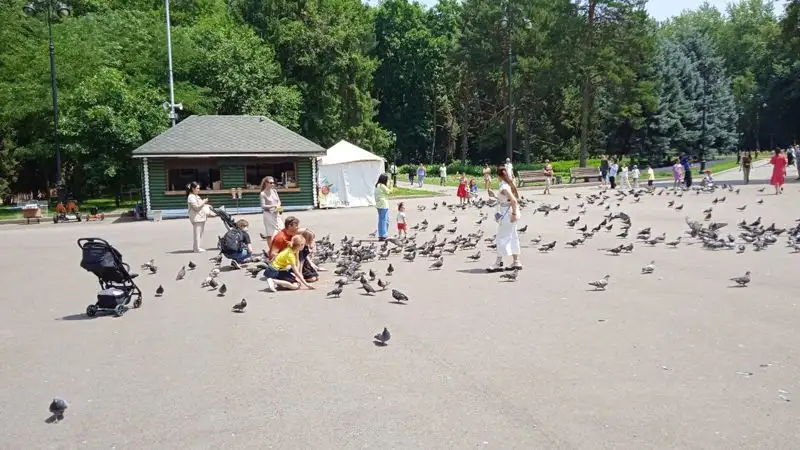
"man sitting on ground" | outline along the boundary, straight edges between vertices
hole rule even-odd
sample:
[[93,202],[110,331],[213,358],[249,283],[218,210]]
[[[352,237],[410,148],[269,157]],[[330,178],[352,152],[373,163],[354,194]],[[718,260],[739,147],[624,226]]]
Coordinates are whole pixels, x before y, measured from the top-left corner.
[[224,256],[231,260],[231,266],[235,269],[241,269],[240,264],[252,261],[252,256],[253,252],[250,237],[247,231],[249,224],[246,220],[240,218],[236,223],[220,240],[220,250]]
[[299,219],[293,216],[287,216],[284,221],[284,228],[276,233],[272,238],[271,247],[266,252],[267,258],[271,260],[280,252],[291,246],[291,241],[294,236],[298,234],[300,230],[299,225]]

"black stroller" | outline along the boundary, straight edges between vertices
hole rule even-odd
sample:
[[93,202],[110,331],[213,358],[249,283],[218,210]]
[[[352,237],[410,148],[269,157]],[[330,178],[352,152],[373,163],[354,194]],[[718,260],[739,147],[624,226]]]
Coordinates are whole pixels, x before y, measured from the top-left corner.
[[235,221],[233,217],[222,208],[211,208],[212,212],[217,215],[226,227],[226,230],[230,230],[230,229],[235,227]]
[[102,290],[97,295],[97,302],[86,307],[86,314],[90,317],[94,317],[98,311],[111,311],[118,317],[123,315],[129,309],[127,305],[133,300],[133,308],[140,308],[142,301],[142,293],[140,289],[132,280],[139,275],[130,273],[130,266],[122,261],[122,256],[120,252],[103,239],[97,238],[81,238],[76,242],[82,251],[81,267],[97,276]]

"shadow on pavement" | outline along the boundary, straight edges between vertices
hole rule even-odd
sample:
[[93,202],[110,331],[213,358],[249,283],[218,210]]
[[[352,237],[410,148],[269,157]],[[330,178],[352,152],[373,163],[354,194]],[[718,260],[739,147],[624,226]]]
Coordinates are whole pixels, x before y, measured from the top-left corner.
[[[90,317],[84,313],[79,313],[81,314],[75,314],[64,316],[60,318],[56,318],[55,320],[60,321],[72,321],[91,320],[95,318],[91,317]],[[101,315],[107,315],[105,314],[101,314],[99,311],[97,317]]]

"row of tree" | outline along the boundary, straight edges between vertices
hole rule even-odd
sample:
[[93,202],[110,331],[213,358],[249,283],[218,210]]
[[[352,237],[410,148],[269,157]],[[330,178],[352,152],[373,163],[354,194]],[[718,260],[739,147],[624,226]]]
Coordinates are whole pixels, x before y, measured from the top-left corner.
[[[171,0],[175,98],[185,106],[181,114],[264,114],[326,147],[343,138],[397,161],[500,161],[506,157],[509,110],[515,119],[511,144],[516,162],[585,158],[599,154],[631,154],[657,164],[679,152],[702,157],[737,149],[789,144],[795,140],[794,124],[800,116],[800,37],[797,0],[776,12],[772,1],[742,0],[722,12],[707,5],[660,24],[647,15],[644,0],[440,0],[431,10],[405,0],[385,0],[373,7],[356,0]],[[73,15],[54,23],[65,180],[94,194],[115,192],[138,181],[138,170],[131,162],[130,151],[167,128],[169,119],[160,105],[168,98],[166,33],[162,0],[67,0]],[[23,15],[21,0],[0,0],[0,195],[43,188],[54,180],[55,165],[46,23]]]

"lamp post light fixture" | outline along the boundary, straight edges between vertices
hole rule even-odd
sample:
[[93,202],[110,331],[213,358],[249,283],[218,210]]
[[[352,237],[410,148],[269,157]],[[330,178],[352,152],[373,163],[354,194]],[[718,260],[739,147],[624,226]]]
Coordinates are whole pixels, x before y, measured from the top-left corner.
[[506,30],[505,49],[507,92],[507,130],[506,157],[513,160],[513,140],[515,128],[512,84],[512,35],[513,29],[517,26],[522,26],[527,29],[532,28],[532,23],[527,17],[518,22],[514,13],[511,7],[510,1],[506,1],[505,14],[499,21],[500,27]]
[[59,117],[56,76],[54,43],[52,27],[52,23],[59,17],[68,17],[71,13],[71,8],[64,3],[52,0],[35,0],[28,3],[23,6],[23,12],[29,16],[34,16],[38,14],[44,14],[48,26],[49,40],[49,53],[50,71],[53,111],[54,141],[56,161],[56,183],[57,195],[60,202],[65,202],[62,175],[60,144]]

